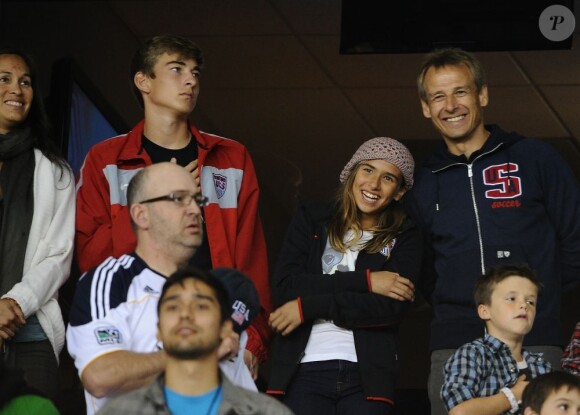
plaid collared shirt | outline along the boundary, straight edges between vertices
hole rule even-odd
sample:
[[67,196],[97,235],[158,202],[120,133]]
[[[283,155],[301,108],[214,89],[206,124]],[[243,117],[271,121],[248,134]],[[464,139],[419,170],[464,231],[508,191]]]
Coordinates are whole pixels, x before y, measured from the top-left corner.
[[580,377],[580,322],[578,322],[573,333],[571,340],[566,348],[562,358],[562,366],[563,370],[573,374]]
[[[441,390],[441,397],[448,411],[462,402],[479,397],[487,397],[500,393],[501,388],[513,386],[517,382],[518,372],[516,360],[514,359],[508,346],[493,336],[487,335],[485,337],[466,344],[461,347],[450,357],[445,366],[445,380]],[[532,377],[552,371],[549,363],[545,361],[540,353],[534,353],[523,350],[522,353]]]

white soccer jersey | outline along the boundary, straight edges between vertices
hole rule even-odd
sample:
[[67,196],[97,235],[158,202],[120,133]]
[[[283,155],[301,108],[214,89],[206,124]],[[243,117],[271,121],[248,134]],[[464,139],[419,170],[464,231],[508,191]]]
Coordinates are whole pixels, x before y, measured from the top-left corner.
[[[157,304],[166,278],[148,268],[144,261],[135,254],[121,256],[119,259],[109,258],[98,267],[82,276],[78,283],[72,307],[67,333],[68,351],[75,361],[80,376],[85,367],[93,360],[104,354],[119,350],[147,353],[160,350],[161,346],[156,338],[157,326]],[[105,402],[107,398],[99,399],[94,397],[85,390],[88,415],[94,414]]]
[[249,370],[244,361],[243,356],[246,346],[248,338],[246,331],[243,331],[240,335],[239,353],[235,359],[223,360],[220,363],[220,368],[230,381],[236,385],[252,391],[259,391],[253,379]]

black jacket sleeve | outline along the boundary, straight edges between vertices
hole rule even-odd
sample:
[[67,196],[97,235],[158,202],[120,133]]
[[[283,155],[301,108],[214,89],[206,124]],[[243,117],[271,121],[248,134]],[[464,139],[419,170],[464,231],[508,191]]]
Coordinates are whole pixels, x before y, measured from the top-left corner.
[[[320,318],[331,320],[337,325],[350,329],[361,327],[385,326],[398,323],[411,306],[411,302],[394,300],[388,297],[368,292],[329,291],[325,294],[307,295],[301,296],[302,313],[305,320]],[[384,270],[396,272],[417,284],[420,270],[423,245],[419,230],[413,227],[408,229],[398,237],[389,259],[384,261],[381,269],[374,269],[374,271]],[[357,261],[357,268],[367,262],[368,257],[381,254],[367,254],[361,252]]]
[[326,226],[332,212],[309,206],[300,208],[290,225],[278,262],[274,284],[274,303],[278,306],[300,297],[303,317],[306,321],[318,318],[333,320],[335,324],[348,328],[391,325],[399,321],[411,304],[407,302],[399,301],[370,292],[366,270],[396,272],[412,281],[417,286],[423,249],[421,233],[408,221],[405,226],[405,230],[398,237],[389,259],[380,253],[370,254],[363,251],[358,256],[355,272],[338,272],[330,276],[322,274],[321,258],[327,241]]
[[327,236],[325,226],[318,224],[322,223],[326,224],[327,220],[322,219],[327,216],[326,209],[315,208],[309,207],[301,207],[291,222],[279,256],[273,284],[273,302],[275,307],[300,297],[331,293],[352,292],[368,293],[369,289],[365,270],[335,273],[331,279],[322,273],[321,257],[326,243]]

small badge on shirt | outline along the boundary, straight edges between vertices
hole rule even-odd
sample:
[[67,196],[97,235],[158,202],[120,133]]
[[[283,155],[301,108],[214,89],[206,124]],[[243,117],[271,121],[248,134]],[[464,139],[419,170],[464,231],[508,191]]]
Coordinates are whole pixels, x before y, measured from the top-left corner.
[[383,255],[388,258],[390,257],[392,249],[394,248],[396,242],[396,238],[395,238],[388,242],[388,244],[379,252]]
[[154,289],[147,285],[146,285],[144,289],[145,292],[149,294],[159,294],[159,291]]
[[246,304],[239,300],[236,300],[232,306],[233,311],[231,317],[237,324],[241,326],[247,321],[249,321],[249,315],[250,311],[247,307]]
[[218,199],[222,197],[225,193],[227,188],[227,177],[219,174],[213,174],[214,185]]
[[100,327],[94,330],[97,341],[100,345],[105,345],[118,344],[122,343],[122,337],[120,331],[114,327]]

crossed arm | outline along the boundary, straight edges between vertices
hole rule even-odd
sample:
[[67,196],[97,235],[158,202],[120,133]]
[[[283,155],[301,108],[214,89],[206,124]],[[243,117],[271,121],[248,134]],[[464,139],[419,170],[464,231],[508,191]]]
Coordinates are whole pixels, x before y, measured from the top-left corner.
[[[369,272],[371,292],[377,295],[390,298],[396,301],[414,301],[414,285],[411,280],[401,276],[397,273],[388,271],[379,271],[377,272]],[[298,299],[289,301],[271,313],[269,322],[272,329],[284,335],[288,335],[304,321],[304,315],[302,309],[302,299]],[[373,303],[379,303],[383,300],[375,296],[369,296],[363,293],[346,293],[336,295],[336,303],[346,302],[347,307],[350,301],[345,301],[349,299],[356,301],[357,298],[362,302],[369,301],[368,305],[372,308],[376,309],[381,307],[373,307]],[[322,300],[321,296],[312,296],[312,301]]]
[[422,252],[422,240],[418,230],[410,228],[398,237],[390,258],[376,263],[378,271],[360,270],[345,272],[337,272],[331,277],[326,275],[309,272],[308,265],[311,254],[308,241],[312,238],[312,225],[307,215],[303,212],[295,217],[281,254],[275,280],[276,303],[281,304],[270,316],[270,324],[273,329],[284,335],[289,334],[303,322],[317,318],[332,320],[338,325],[347,328],[375,326],[385,326],[398,323],[414,298],[414,283],[418,278]]

